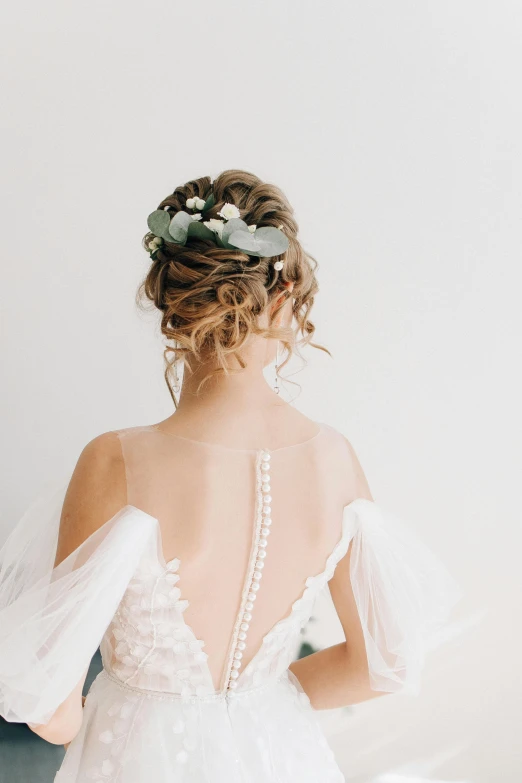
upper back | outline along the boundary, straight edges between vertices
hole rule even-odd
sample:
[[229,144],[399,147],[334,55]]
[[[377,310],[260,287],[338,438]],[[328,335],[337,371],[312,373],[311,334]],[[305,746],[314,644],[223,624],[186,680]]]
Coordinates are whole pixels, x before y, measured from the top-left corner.
[[340,539],[343,507],[357,496],[357,461],[348,441],[333,428],[319,424],[315,434],[304,442],[274,449],[239,449],[195,440],[166,432],[154,425],[117,430],[124,459],[127,484],[127,502],[158,519],[161,532],[163,563],[179,557],[179,591],[188,604],[183,616],[197,639],[204,640],[211,675],[216,689],[225,688],[229,662],[237,639],[237,625],[245,611],[247,618],[240,663],[244,668],[258,651],[264,638],[279,620],[287,616],[305,588],[307,579],[324,571],[326,562]]

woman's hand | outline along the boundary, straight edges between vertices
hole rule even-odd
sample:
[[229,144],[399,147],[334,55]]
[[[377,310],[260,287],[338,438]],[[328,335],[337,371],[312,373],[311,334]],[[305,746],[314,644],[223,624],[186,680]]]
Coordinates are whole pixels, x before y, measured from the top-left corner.
[[[83,708],[85,703],[86,697],[84,696],[82,696],[82,708]],[[71,743],[69,742],[63,745],[66,751]]]

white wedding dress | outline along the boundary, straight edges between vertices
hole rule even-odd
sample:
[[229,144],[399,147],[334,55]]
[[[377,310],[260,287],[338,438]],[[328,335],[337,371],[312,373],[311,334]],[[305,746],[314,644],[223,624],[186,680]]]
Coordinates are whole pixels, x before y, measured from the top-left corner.
[[298,652],[302,631],[312,614],[316,597],[330,580],[352,595],[366,647],[372,688],[383,691],[418,690],[425,654],[435,643],[460,590],[444,566],[401,520],[360,495],[351,446],[339,432],[323,424],[309,441],[271,451],[235,449],[174,436],[153,425],[116,430],[125,461],[128,502],[58,566],[53,569],[64,487],[53,497],[40,497],[12,532],[0,554],[0,713],[9,721],[45,723],[78,682],[99,645],[104,667],[88,691],[81,730],[68,749],[55,783],[149,783],[340,783],[344,778],[323,735],[310,701],[288,667]]

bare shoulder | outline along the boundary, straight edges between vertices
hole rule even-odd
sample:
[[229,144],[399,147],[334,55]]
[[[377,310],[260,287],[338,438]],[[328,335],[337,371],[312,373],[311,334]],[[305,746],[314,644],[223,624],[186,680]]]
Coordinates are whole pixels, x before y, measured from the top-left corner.
[[120,441],[117,431],[109,431],[96,436],[84,446],[79,456],[69,483],[62,508],[56,564],[60,562],[79,546],[90,535],[113,516],[126,504],[126,486],[125,469]]
[[348,503],[358,498],[365,498],[372,501],[373,499],[367,478],[356,451],[351,441],[345,436],[343,436],[344,441],[347,451],[350,475],[350,485],[351,489]]
[[367,478],[358,455],[358,451],[350,438],[337,429],[327,424],[322,424],[322,428],[326,435],[324,442],[331,458],[340,468],[335,470],[343,485],[344,505],[346,505],[356,498],[365,498],[373,501],[371,492]]
[[110,487],[118,486],[125,475],[124,463],[120,440],[116,431],[110,431],[98,435],[86,444],[80,453],[69,487],[70,492],[81,491],[83,495],[87,489],[95,497],[106,495]]
[[122,461],[122,455],[119,435],[117,431],[108,431],[96,436],[83,447],[77,463],[91,467],[107,468],[116,463]]

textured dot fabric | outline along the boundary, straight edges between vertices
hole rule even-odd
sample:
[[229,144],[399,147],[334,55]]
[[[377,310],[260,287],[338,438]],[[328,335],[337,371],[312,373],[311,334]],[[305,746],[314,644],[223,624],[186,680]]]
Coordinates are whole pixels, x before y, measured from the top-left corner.
[[124,459],[128,501],[111,520],[101,520],[98,530],[54,569],[60,515],[66,483],[54,493],[38,498],[13,530],[0,553],[0,713],[9,721],[46,723],[80,679],[97,647],[101,648],[103,669],[88,691],[81,730],[70,745],[55,780],[59,783],[98,781],[125,783],[318,783],[339,783],[343,779],[305,691],[288,667],[297,655],[302,632],[313,612],[318,595],[337,572],[347,573],[365,642],[371,687],[380,691],[418,691],[426,653],[436,644],[448,615],[461,592],[444,566],[401,520],[361,494],[352,450],[343,435],[323,423],[308,441],[275,449],[235,449],[169,434],[153,425],[116,430]]

